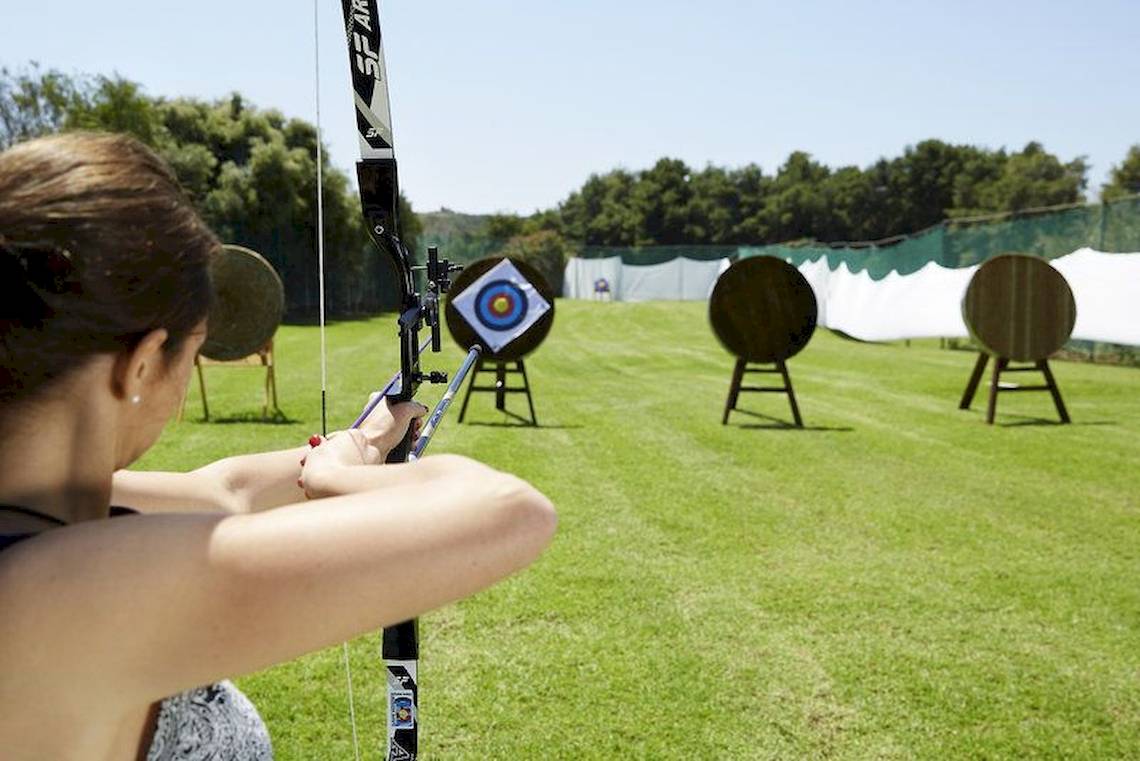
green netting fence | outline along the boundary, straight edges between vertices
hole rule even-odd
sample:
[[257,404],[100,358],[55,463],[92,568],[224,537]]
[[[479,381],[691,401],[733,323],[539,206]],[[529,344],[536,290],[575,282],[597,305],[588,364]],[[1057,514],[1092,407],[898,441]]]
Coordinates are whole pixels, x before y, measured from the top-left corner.
[[717,260],[725,258],[739,258],[746,247],[734,245],[662,245],[658,246],[632,247],[588,246],[581,247],[578,256],[590,259],[620,257],[623,264],[637,266],[661,264],[680,257],[702,261]]
[[[654,265],[682,257],[698,260],[734,259],[763,255],[776,256],[797,264],[826,257],[833,270],[842,264],[854,272],[868,271],[872,279],[880,279],[891,271],[909,275],[932,261],[949,268],[969,267],[1001,253],[1017,252],[1055,258],[1086,246],[1105,252],[1140,252],[1140,195],[1102,204],[1057,207],[966,219],[949,220],[919,233],[879,241],[828,243],[801,241],[754,246],[740,245],[667,245],[638,247],[580,246],[575,255],[588,259],[618,257],[627,265]],[[424,234],[421,246],[438,246],[451,261],[467,263],[499,253],[507,241],[488,239],[477,234],[445,235]]]
[[912,273],[932,261],[949,268],[969,267],[1002,253],[1015,252],[1032,254],[1052,259],[1085,247],[1107,252],[1140,252],[1140,195],[1102,204],[1062,207],[967,219],[949,220],[918,234],[874,242],[824,244],[815,242],[789,243],[740,248],[739,257],[770,255],[789,260],[796,265],[825,256],[833,269],[842,264],[854,272],[866,271],[874,279],[880,279],[893,271],[903,275]]

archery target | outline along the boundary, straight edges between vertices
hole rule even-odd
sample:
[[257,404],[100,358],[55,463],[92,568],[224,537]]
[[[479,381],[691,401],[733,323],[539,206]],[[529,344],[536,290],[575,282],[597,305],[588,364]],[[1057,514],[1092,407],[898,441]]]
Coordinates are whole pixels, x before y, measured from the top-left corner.
[[525,320],[529,306],[527,296],[519,286],[509,280],[499,279],[490,282],[480,288],[475,298],[475,314],[480,324],[494,331],[503,331],[516,327]]
[[271,341],[282,318],[285,307],[284,287],[281,279],[271,264],[255,251],[237,245],[224,245],[210,262],[209,271],[214,297],[209,311],[207,339],[199,351],[206,358],[217,361],[232,361],[241,359],[262,349]]
[[525,263],[507,258],[494,258],[479,261],[465,268],[453,285],[446,308],[447,324],[459,343],[467,348],[477,343],[485,349],[484,358],[518,359],[534,350],[549,331],[554,309],[554,293],[539,272]]

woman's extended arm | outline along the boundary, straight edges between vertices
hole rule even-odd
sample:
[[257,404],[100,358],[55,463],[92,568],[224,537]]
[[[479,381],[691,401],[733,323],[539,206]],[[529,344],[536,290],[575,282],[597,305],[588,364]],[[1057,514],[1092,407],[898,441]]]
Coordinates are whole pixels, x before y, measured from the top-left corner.
[[301,471],[300,462],[310,448],[306,445],[278,451],[229,457],[185,473],[123,470],[116,472],[113,480],[112,503],[146,513],[169,512],[205,512],[240,513],[255,512],[304,500],[304,494],[296,482]]
[[[119,471],[114,474],[111,504],[128,507],[144,513],[175,512],[215,512],[235,514],[257,512],[305,500],[305,494],[297,483],[301,471],[300,462],[309,452],[309,445],[289,449],[224,458],[189,472]],[[379,404],[360,429],[381,462],[400,439],[411,424],[426,412],[426,408],[413,401],[391,405]],[[369,488],[396,484],[373,481]],[[336,493],[347,493],[353,489],[342,489]]]

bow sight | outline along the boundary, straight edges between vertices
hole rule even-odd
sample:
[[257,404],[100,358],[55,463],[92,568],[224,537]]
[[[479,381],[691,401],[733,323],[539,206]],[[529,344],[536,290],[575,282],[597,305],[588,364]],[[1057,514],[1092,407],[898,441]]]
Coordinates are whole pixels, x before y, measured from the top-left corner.
[[[462,270],[462,265],[453,265],[446,259],[440,260],[437,247],[428,247],[428,261],[426,265],[415,266],[412,270],[425,272],[426,291],[420,299],[422,320],[431,328],[431,350],[438,353],[441,349],[439,314],[439,297],[450,290],[451,283],[450,274]],[[446,382],[446,373],[431,372],[426,379],[430,383]],[[436,375],[442,376],[441,380],[436,380]],[[402,314],[401,321],[405,318]]]

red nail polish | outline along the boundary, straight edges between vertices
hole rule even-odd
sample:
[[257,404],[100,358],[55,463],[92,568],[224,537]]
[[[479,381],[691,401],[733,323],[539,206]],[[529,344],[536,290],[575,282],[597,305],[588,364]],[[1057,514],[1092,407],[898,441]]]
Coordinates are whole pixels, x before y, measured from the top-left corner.
[[309,445],[314,448],[318,446],[322,443],[322,439],[319,435],[313,434],[308,440]]

